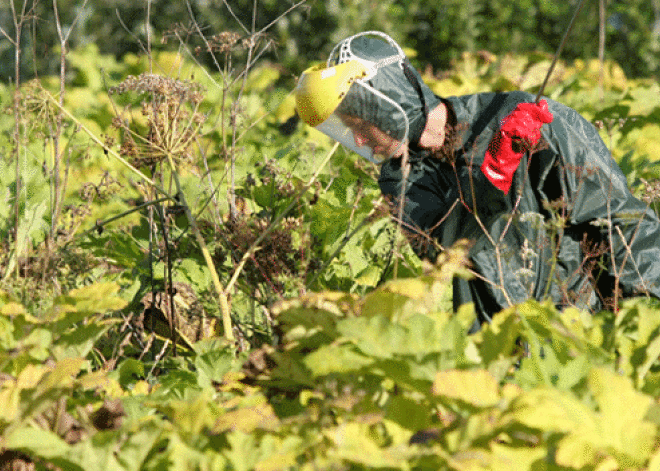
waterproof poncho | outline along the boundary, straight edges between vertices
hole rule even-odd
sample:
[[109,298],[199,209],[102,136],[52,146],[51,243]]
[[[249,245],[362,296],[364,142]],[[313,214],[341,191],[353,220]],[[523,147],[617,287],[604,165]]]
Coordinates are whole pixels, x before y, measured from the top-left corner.
[[[452,151],[441,159],[426,152],[410,152],[410,173],[405,186],[404,222],[415,250],[420,256],[435,259],[438,248],[449,247],[460,239],[468,239],[472,244],[469,255],[476,277],[471,280],[456,279],[454,283],[454,305],[473,302],[481,323],[502,309],[530,298],[541,299],[550,297],[558,307],[576,306],[594,311],[606,307],[616,282],[623,296],[648,295],[660,298],[660,223],[655,213],[630,193],[625,177],[613,159],[594,126],[573,110],[552,100],[546,100],[552,119],[541,127],[541,139],[533,151],[523,152],[506,193],[482,170],[484,160],[506,117],[521,103],[534,103],[534,97],[524,91],[451,97],[443,100],[455,116],[455,139],[448,143]],[[382,192],[396,202],[402,191],[402,159],[390,159],[382,165],[379,182]],[[599,269],[602,260],[606,269]]]

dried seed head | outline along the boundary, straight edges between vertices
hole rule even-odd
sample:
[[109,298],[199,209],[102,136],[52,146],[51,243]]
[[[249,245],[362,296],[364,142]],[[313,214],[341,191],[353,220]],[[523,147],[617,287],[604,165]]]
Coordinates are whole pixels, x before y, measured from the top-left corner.
[[[130,91],[145,95],[139,105],[141,114],[146,120],[146,133],[143,126],[131,126],[132,120],[116,117],[113,121],[113,126],[123,130],[123,142],[120,150],[123,155],[131,158],[132,163],[138,167],[154,165],[170,157],[179,164],[189,164],[193,161],[192,144],[207,117],[197,109],[204,97],[203,88],[198,84],[153,74],[142,74],[138,77],[130,76],[117,86],[111,89],[111,93],[122,94]],[[130,117],[130,109],[125,114]]]
[[650,182],[644,179],[640,179],[644,186],[642,200],[649,204],[655,201],[660,200],[660,180],[655,180]]
[[160,98],[174,98],[181,102],[199,103],[203,97],[203,89],[200,84],[175,79],[156,74],[149,74],[145,73],[138,76],[129,76],[121,83],[117,86],[110,89],[110,94],[121,94],[133,91],[140,93],[150,93],[155,95],[156,101]]
[[225,31],[211,37],[209,44],[211,51],[218,52],[226,54],[243,47],[242,44],[237,46],[237,44],[241,38],[239,34],[234,32]]

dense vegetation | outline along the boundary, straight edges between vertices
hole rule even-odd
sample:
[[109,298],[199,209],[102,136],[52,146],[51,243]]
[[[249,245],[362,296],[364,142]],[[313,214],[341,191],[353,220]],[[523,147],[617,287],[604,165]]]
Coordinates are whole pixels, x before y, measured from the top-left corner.
[[[235,21],[204,2],[190,3],[191,11],[209,20],[183,25],[178,3],[163,5],[162,15],[153,16],[153,36],[144,36],[145,7],[126,14],[133,2],[115,2],[128,31],[97,5],[58,3],[62,21],[75,28],[60,28],[47,3],[30,3],[23,17],[18,2],[12,2],[17,26],[39,17],[43,24],[19,58],[25,70],[58,71],[27,80],[29,73],[11,72],[11,84],[0,85],[0,181],[5,203],[0,206],[0,469],[126,470],[443,469],[570,469],[581,470],[656,469],[660,468],[660,304],[648,299],[624,300],[614,312],[588,313],[531,301],[505,310],[478,334],[465,335],[473,317],[470,305],[451,314],[451,279],[472,276],[461,243],[442,255],[437,265],[426,265],[414,256],[380,196],[374,167],[292,120],[292,51],[319,17],[339,22],[337,29],[317,36],[316,61],[325,42],[362,22],[361,7],[335,2],[303,4],[276,22],[282,2],[263,2],[256,26],[272,24],[271,28],[251,36]],[[560,62],[546,93],[573,107],[595,123],[627,175],[633,191],[655,208],[660,197],[660,87],[654,79],[631,78],[618,63],[591,58]],[[427,81],[439,95],[448,95],[490,90],[538,90],[551,61],[546,51],[518,54],[477,51],[481,42],[448,45],[443,74],[425,70]],[[496,22],[511,21],[529,3],[563,18],[569,14],[544,2],[472,2]],[[396,23],[399,2],[377,2],[371,10],[399,35],[413,34],[410,24]],[[581,56],[581,35],[598,25],[588,15],[573,42],[574,55]],[[421,2],[408,2],[407,15],[428,15]],[[25,46],[5,26],[11,54]],[[444,2],[445,18],[452,18],[453,2]],[[649,19],[647,7],[638,9],[641,23]]]

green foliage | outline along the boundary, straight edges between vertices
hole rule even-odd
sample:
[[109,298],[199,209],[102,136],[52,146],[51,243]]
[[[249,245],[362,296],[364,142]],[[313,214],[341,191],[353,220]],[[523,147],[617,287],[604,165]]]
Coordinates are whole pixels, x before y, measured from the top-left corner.
[[[376,181],[378,169],[339,149],[321,166],[332,147],[326,138],[307,128],[281,127],[293,114],[286,69],[267,65],[249,69],[244,84],[233,62],[246,57],[240,40],[230,54],[214,51],[225,59],[213,73],[181,54],[153,51],[150,57],[104,55],[92,44],[71,50],[64,106],[79,121],[57,131],[58,109],[43,90],[59,91],[59,81],[50,76],[17,90],[21,106],[0,115],[1,179],[8,203],[1,208],[0,274],[0,440],[0,457],[21,460],[40,469],[303,469],[654,469],[659,465],[660,324],[658,303],[640,299],[625,301],[617,312],[589,313],[531,301],[502,311],[476,334],[466,335],[475,315],[470,305],[452,313],[452,278],[469,276],[461,245],[443,254],[435,267],[417,260],[388,214]],[[412,35],[400,18],[417,17],[416,29],[443,27],[434,39],[477,49],[487,32],[496,46],[501,23],[518,26],[506,37],[519,45],[538,16],[563,19],[570,7],[549,2],[471,2],[465,10],[456,2],[428,5],[393,1],[376,3],[318,2],[276,24],[290,55],[303,49],[297,31],[316,32],[304,40],[315,56],[333,40],[369,25]],[[620,66],[606,61],[602,81],[597,61],[560,62],[546,93],[594,120],[630,179],[639,195],[652,200],[658,175],[658,87],[654,82],[627,78]],[[550,54],[454,53],[445,48],[439,64],[452,59],[452,70],[424,77],[439,95],[513,89],[537,90],[549,66]],[[219,301],[181,201],[189,202],[223,283],[235,282],[229,291],[236,345],[221,338]],[[117,4],[129,30],[141,38],[140,8]],[[60,145],[61,213],[56,212],[55,144]],[[159,158],[134,162],[153,185],[114,156]],[[284,8],[282,2],[267,1],[257,25]],[[172,3],[154,23],[186,14]],[[175,172],[163,164],[167,144],[176,161]],[[3,105],[11,105],[14,90],[0,87]],[[558,35],[562,28],[543,22],[545,37]],[[195,92],[193,101],[178,101],[176,91]],[[211,25],[227,25],[214,11],[208,18]],[[337,23],[336,30],[318,27],[321,19]],[[172,178],[181,178],[181,194],[174,195]],[[423,64],[426,44],[418,44],[418,64]],[[191,3],[194,12],[209,12],[210,6]],[[249,7],[236,12],[249,25]],[[180,25],[167,33],[169,40],[184,31]],[[304,60],[287,56],[281,60],[294,65]]]
[[[278,318],[285,332],[281,353],[270,354],[275,365],[268,380],[259,380],[264,387],[274,384],[292,393],[293,371],[302,369],[314,379],[314,387],[300,382],[300,394],[316,405],[315,419],[323,425],[323,415],[334,418],[338,426],[331,426],[335,449],[327,452],[334,458],[360,469],[384,467],[399,469],[534,469],[541,460],[568,469],[597,469],[606,466],[641,469],[653,458],[659,423],[654,418],[654,399],[635,387],[635,374],[625,375],[620,367],[631,360],[621,356],[623,319],[629,319],[640,337],[646,332],[657,334],[650,314],[658,305],[641,300],[627,302],[613,333],[607,313],[595,316],[573,310],[560,313],[555,308],[530,302],[502,312],[478,334],[468,338],[464,334],[471,317],[466,310],[453,317],[433,309],[434,291],[444,278],[433,272],[423,277],[386,285],[361,300],[327,293],[284,303]],[[642,339],[637,365],[656,353],[653,345]],[[290,356],[302,355],[299,365],[292,368]],[[522,354],[522,344],[529,344],[529,354]]]
[[[87,325],[111,326],[106,313],[126,305],[116,296],[117,285],[94,285],[59,298],[51,314],[39,320],[6,295],[2,296],[0,334],[1,384],[0,444],[5,453],[16,452],[29,461],[69,469],[264,469],[539,469],[650,469],[657,461],[660,417],[655,399],[658,371],[658,303],[642,299],[627,301],[615,319],[610,313],[590,314],[572,309],[561,312],[550,306],[531,301],[504,311],[474,336],[465,335],[473,314],[469,305],[454,315],[439,308],[438,297],[454,276],[467,276],[463,268],[464,251],[460,247],[447,252],[438,265],[426,267],[423,276],[389,282],[364,297],[330,291],[281,302],[274,312],[282,338],[279,347],[266,346],[238,358],[219,340],[201,340],[186,355],[166,361],[157,379],[147,372],[148,363],[126,358],[111,373],[90,361],[89,340],[99,339],[100,331],[84,330]],[[65,337],[70,346],[64,354],[61,346]]]

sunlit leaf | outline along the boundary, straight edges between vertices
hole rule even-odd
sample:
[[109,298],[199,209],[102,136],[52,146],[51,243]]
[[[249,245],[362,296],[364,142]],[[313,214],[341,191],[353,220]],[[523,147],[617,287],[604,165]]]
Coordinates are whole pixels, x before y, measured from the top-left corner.
[[559,464],[568,467],[579,469],[585,466],[596,462],[596,455],[598,452],[594,447],[592,442],[593,434],[586,436],[582,436],[578,434],[571,434],[561,440],[557,452],[556,459]]
[[314,376],[322,376],[334,373],[344,373],[355,372],[373,363],[373,359],[358,352],[352,344],[343,344],[341,345],[333,345],[323,346],[316,351],[306,356],[303,361],[305,366],[309,368]]
[[211,385],[211,382],[220,383],[223,381],[224,375],[232,369],[235,365],[235,358],[231,351],[227,349],[210,351],[197,356],[193,362],[199,373],[200,381],[204,379],[203,384]]
[[644,417],[652,402],[652,398],[635,390],[629,378],[624,377],[604,368],[598,368],[592,370],[589,375],[589,386],[599,406],[601,412],[611,423],[613,430],[617,428],[618,423],[626,417],[632,417],[639,419]]
[[360,351],[369,357],[384,358],[389,358],[394,354],[398,352],[403,353],[408,353],[408,333],[407,329],[399,325],[390,323],[388,319],[382,316],[374,316],[372,317],[362,317],[345,320],[339,323],[337,327],[339,332],[345,337],[356,341],[356,345]]
[[121,444],[118,451],[112,450],[113,454],[117,460],[127,471],[132,470],[137,471],[144,468],[145,461],[150,453],[152,453],[154,447],[162,437],[162,431],[153,425],[149,424],[131,432]]
[[656,425],[642,421],[654,400],[650,397],[633,389],[631,380],[606,369],[601,368],[592,370],[589,376],[589,386],[598,404],[604,427],[609,431],[603,436],[604,442],[611,446],[616,453],[622,454],[633,463],[642,463],[649,457],[657,430]]
[[79,325],[59,337],[56,343],[51,349],[52,353],[56,360],[72,357],[86,357],[92,350],[97,341],[111,328],[113,322],[99,322],[86,325]]
[[646,86],[642,86],[631,88],[628,92],[630,99],[630,115],[639,115],[644,116],[649,115],[654,108],[660,107],[660,86],[657,82],[653,82]]
[[536,446],[527,446],[513,447],[495,442],[490,444],[490,448],[493,458],[491,462],[490,470],[498,470],[502,471],[513,470],[533,470],[539,461],[546,459],[547,451],[544,447]]
[[350,463],[354,463],[373,468],[397,468],[404,465],[406,456],[406,449],[402,447],[395,447],[389,448],[378,446],[378,429],[387,434],[378,423],[374,425],[357,423],[348,423],[338,426],[333,430],[329,430],[325,433],[326,437],[333,441],[334,445],[331,451],[331,455]]
[[637,375],[637,380],[641,383],[653,365],[657,363],[660,358],[660,336],[658,336],[646,346],[645,350],[646,358],[643,364],[638,368]]
[[21,314],[25,314],[25,310],[24,306],[18,303],[14,302],[9,302],[5,304],[0,308],[0,314],[10,316]]
[[594,429],[596,420],[594,413],[588,405],[575,398],[571,393],[549,388],[541,387],[522,394],[515,399],[511,407],[511,413],[513,418],[522,424],[532,428],[548,431],[555,431],[566,432],[577,431],[587,427]]
[[226,436],[229,443],[229,449],[222,453],[236,471],[250,471],[254,470],[259,458],[257,438],[254,434],[247,434],[240,431],[233,431]]
[[116,295],[120,287],[115,283],[97,283],[83,288],[75,289],[70,292],[65,296],[58,299],[58,303],[64,307],[71,306],[77,312],[98,313],[102,313],[113,310],[119,310],[126,306],[126,302]]
[[[200,469],[204,466],[206,459],[201,450],[197,449],[177,434],[170,434],[166,454],[168,456],[167,467],[173,469]],[[224,465],[224,460],[217,460],[221,463],[216,464],[220,466]]]
[[482,330],[475,335],[480,353],[485,365],[490,365],[493,361],[513,356],[518,348],[516,344],[521,335],[522,327],[515,310],[507,309],[495,316],[492,322],[483,326]]
[[445,398],[457,400],[475,407],[490,407],[496,405],[500,399],[499,388],[496,380],[486,370],[448,370],[437,373],[432,389],[433,394]]
[[277,79],[279,78],[280,74],[278,70],[272,67],[260,67],[254,69],[247,80],[246,87],[247,91],[262,91],[268,87],[272,87]]
[[71,451],[71,447],[63,440],[54,433],[50,431],[34,427],[19,427],[6,436],[3,445],[4,449],[18,450],[30,455],[39,457],[48,461],[64,469],[67,469],[72,471],[84,469],[81,463],[77,463],[69,458]]
[[199,435],[203,429],[211,427],[214,423],[215,407],[210,401],[210,397],[203,392],[190,400],[171,400],[159,406],[163,412],[168,415],[181,431],[186,434]]
[[[534,87],[539,87],[544,81],[548,71],[551,62],[549,61],[543,61],[536,63],[527,69],[522,76],[518,84],[521,90],[529,90]],[[556,76],[554,77],[556,81]]]
[[357,284],[373,287],[375,287],[380,280],[382,275],[382,271],[378,268],[372,265],[368,265],[366,269],[362,271],[356,279]]
[[66,387],[71,384],[75,376],[77,376],[83,366],[87,362],[82,358],[67,358],[57,362],[57,363],[52,371],[51,371],[40,381],[39,386],[45,390],[55,387]]
[[257,397],[252,405],[243,404],[238,408],[234,410],[221,413],[217,418],[213,426],[213,430],[219,433],[229,430],[238,430],[247,433],[255,433],[256,430],[276,430],[280,423],[271,405],[266,402],[265,398]]

